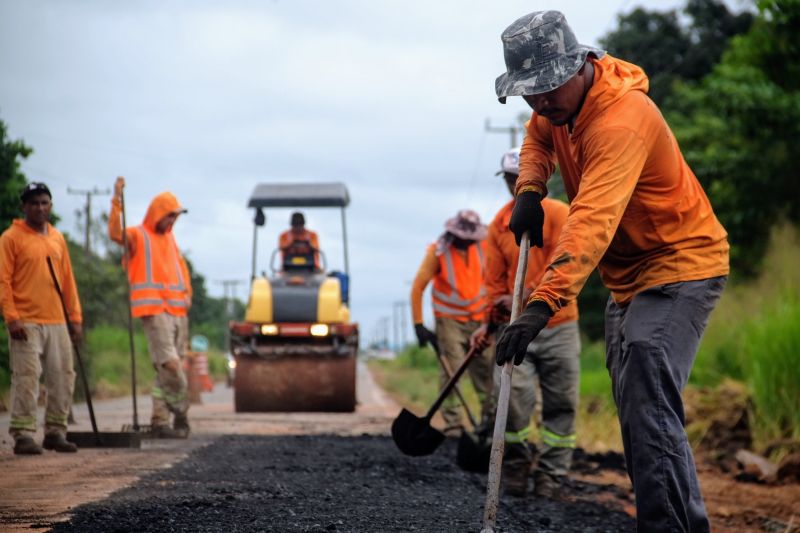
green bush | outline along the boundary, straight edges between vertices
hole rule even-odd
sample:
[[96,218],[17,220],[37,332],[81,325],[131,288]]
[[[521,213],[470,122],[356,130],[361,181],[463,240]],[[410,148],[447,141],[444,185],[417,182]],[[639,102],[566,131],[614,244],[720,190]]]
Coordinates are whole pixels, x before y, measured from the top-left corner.
[[774,439],[800,436],[800,335],[800,270],[796,269],[800,261],[800,237],[792,225],[785,225],[774,230],[768,252],[764,259],[762,273],[757,279],[742,283],[730,282],[712,316],[700,347],[691,378],[693,384],[714,387],[727,377],[744,382],[751,397],[751,425],[756,445],[764,446]]
[[800,326],[800,300],[795,294],[786,298],[756,320],[748,324],[743,333],[740,356],[753,406],[751,421],[755,441],[764,444],[784,438],[800,438]]

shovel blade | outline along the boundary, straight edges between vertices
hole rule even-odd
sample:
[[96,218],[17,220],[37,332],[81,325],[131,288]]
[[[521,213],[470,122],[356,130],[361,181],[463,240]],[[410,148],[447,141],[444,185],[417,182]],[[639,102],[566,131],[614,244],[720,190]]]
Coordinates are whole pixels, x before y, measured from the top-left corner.
[[457,464],[464,470],[474,472],[484,473],[488,472],[491,453],[492,441],[491,437],[484,435],[464,431],[460,436],[457,449]]
[[393,422],[391,430],[393,439],[399,450],[403,453],[410,456],[420,456],[429,455],[435,451],[445,439],[445,435],[431,426],[428,420],[416,416],[407,410],[403,409]]
[[69,431],[67,434],[67,440],[76,444],[79,448],[141,448],[141,434],[132,432],[128,433],[122,432],[99,432],[96,434],[90,431],[84,432],[75,432]]

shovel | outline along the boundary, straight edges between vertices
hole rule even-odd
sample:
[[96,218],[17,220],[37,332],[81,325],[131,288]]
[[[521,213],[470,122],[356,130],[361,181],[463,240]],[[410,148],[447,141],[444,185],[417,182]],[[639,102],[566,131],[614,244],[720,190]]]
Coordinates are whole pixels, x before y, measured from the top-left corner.
[[[492,443],[487,484],[487,493],[484,508],[484,515],[481,533],[493,533],[495,529],[496,519],[499,500],[499,492],[502,462],[504,450],[504,435],[506,427],[514,361],[509,359],[504,365],[501,372],[501,380]],[[522,308],[522,295],[529,254],[530,242],[528,232],[524,232],[521,238],[518,265],[515,280],[511,315],[510,319],[512,323],[520,316]]]
[[[92,432],[68,432],[67,439],[75,444],[80,448],[103,447],[120,448],[141,448],[141,438],[138,433],[123,433],[99,432],[97,426],[90,390],[82,358],[77,344],[70,335],[77,360],[91,422]],[[62,309],[68,328],[72,329],[62,292],[55,273],[51,258],[48,255],[47,260],[49,271],[60,300]]]
[[440,392],[434,403],[424,417],[420,418],[404,408],[393,422],[391,430],[393,439],[398,448],[406,455],[415,456],[422,456],[432,454],[441,444],[445,438],[444,434],[430,425],[431,419],[448,395],[452,391],[474,357],[481,351],[476,347],[471,347],[461,364],[455,371]]

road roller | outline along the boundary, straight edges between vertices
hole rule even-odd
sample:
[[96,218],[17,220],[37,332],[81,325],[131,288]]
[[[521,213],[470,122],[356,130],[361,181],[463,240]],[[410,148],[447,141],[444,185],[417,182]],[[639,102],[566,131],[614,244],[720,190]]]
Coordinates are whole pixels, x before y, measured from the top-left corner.
[[[230,349],[235,365],[233,381],[235,412],[296,412],[301,411],[352,412],[356,405],[356,361],[359,337],[358,324],[351,322],[349,304],[349,272],[345,210],[350,201],[348,191],[343,183],[307,183],[303,184],[263,183],[256,186],[247,206],[255,210],[254,224],[251,287],[244,320],[230,322]],[[344,271],[328,271],[324,251],[316,249],[308,240],[296,240],[288,246],[274,250],[270,260],[270,273],[256,274],[258,229],[266,224],[265,208],[340,208],[344,249]]]

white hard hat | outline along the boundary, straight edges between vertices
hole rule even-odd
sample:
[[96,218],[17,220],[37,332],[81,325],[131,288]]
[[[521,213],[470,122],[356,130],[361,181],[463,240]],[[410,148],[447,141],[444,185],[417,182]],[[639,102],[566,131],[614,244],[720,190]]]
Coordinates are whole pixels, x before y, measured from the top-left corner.
[[501,169],[494,175],[500,175],[506,173],[511,173],[519,176],[519,169],[520,147],[516,147],[511,149],[504,153],[501,159]]

